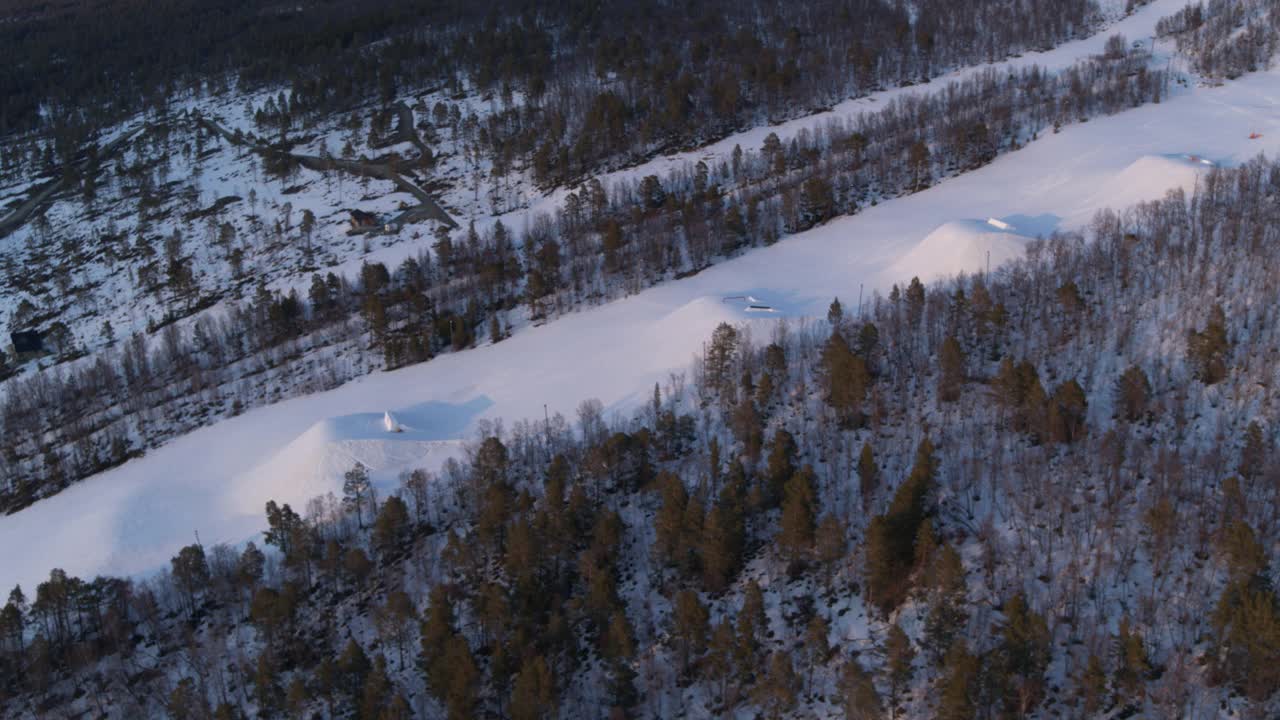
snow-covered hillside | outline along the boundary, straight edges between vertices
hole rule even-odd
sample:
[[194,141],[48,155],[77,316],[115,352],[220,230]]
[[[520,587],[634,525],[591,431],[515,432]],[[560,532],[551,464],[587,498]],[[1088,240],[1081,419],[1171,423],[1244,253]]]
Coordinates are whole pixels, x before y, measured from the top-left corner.
[[[47,347],[0,355],[0,573],[0,713],[0,718],[371,719],[751,718],[1124,720],[1135,717],[1264,719],[1280,712],[1280,161],[1279,0],[931,0],[762,4],[701,0],[677,18],[647,17],[630,1],[507,13],[439,3],[440,27],[406,27],[417,9],[367,6],[296,8],[262,20],[292,24],[227,38],[226,54],[259,59],[241,75],[199,74],[138,105],[112,104],[108,117],[149,108],[115,127],[77,123],[51,95],[48,121],[0,152],[0,328],[41,330]],[[266,62],[299,53],[249,40],[304,32],[326,57],[286,75]],[[33,99],[1,69],[14,100],[0,131],[30,122]],[[143,63],[120,87],[154,88]]]
[[[293,478],[298,471],[273,459],[298,438],[336,418],[359,413],[406,412],[425,403],[438,403],[429,413],[460,439],[481,418],[540,418],[544,406],[569,415],[580,398],[599,397],[609,409],[624,410],[644,400],[648,388],[684,368],[718,322],[740,317],[724,298],[752,295],[784,309],[789,317],[820,317],[834,295],[854,304],[861,287],[866,295],[909,280],[910,274],[943,271],[934,253],[920,253],[918,270],[899,263],[941,226],[973,218],[1001,218],[1015,228],[1032,227],[1036,234],[1083,225],[1097,209],[1157,198],[1172,188],[1188,188],[1207,164],[1184,160],[1192,155],[1226,167],[1280,147],[1280,123],[1270,99],[1278,74],[1264,71],[1218,87],[1194,87],[1154,105],[1051,133],[983,168],[948,180],[924,192],[882,204],[633,297],[517,332],[510,340],[404,370],[366,377],[331,392],[291,400],[201,429],[120,468],[105,473],[0,522],[0,541],[10,547],[46,526],[67,528],[56,537],[0,568],[0,584],[30,583],[56,565],[72,572],[142,572],[158,567],[197,530],[205,540],[242,541],[262,526],[261,513],[249,510],[270,498],[301,503],[321,488],[338,489],[336,476],[286,483],[245,481],[263,468]],[[985,261],[985,244],[972,244],[955,261],[957,269],[979,269]],[[1158,3],[1141,11],[1148,20],[1165,7]],[[389,472],[405,465],[397,461],[384,468]]]

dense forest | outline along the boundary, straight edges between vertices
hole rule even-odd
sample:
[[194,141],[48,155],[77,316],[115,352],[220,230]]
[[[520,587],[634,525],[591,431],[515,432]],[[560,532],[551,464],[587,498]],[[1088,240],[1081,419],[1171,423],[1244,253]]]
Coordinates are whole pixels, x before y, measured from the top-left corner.
[[1190,198],[1180,191],[1120,213],[1101,212],[1082,235],[1055,235],[1000,271],[925,285],[913,279],[854,313],[837,298],[824,322],[778,325],[768,339],[722,324],[690,371],[660,388],[629,417],[605,418],[598,402],[584,401],[574,424],[563,418],[481,427],[463,462],[405,474],[396,493],[379,498],[361,465],[348,471],[342,497],[316,498],[303,512],[269,502],[260,544],[182,548],[169,571],[145,580],[70,577],[55,569],[37,588],[14,588],[0,615],[5,716],[352,717],[665,717],[683,715],[898,717],[1271,717],[1279,710],[1280,603],[1273,585],[1279,483],[1275,418],[1280,291],[1276,206],[1280,165],[1259,158],[1236,169],[1212,171]]
[[487,129],[495,163],[533,162],[541,182],[557,182],[595,172],[605,162],[619,162],[708,139],[763,120],[797,115],[882,86],[913,83],[946,69],[988,61],[1085,35],[1099,22],[1097,6],[1088,0],[976,0],[916,3],[912,9],[882,0],[823,0],[795,8],[764,2],[703,1],[692,7],[665,2],[554,2],[428,3],[307,1],[266,6],[242,0],[188,2],[16,3],[0,26],[0,137],[37,130],[58,162],[66,162],[98,131],[142,109],[159,110],[183,95],[289,87],[288,121],[300,123],[372,103],[389,104],[400,92],[434,86],[503,97],[510,108]]

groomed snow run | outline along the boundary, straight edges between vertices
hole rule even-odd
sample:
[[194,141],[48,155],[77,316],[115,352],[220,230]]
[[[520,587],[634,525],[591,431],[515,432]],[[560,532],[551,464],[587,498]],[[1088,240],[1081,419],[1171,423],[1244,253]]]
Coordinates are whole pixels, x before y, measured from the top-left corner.
[[[76,575],[144,573],[165,566],[176,550],[200,537],[205,543],[246,541],[264,528],[262,507],[269,498],[301,507],[312,495],[341,489],[341,475],[354,459],[370,465],[377,483],[390,483],[398,470],[419,463],[431,466],[458,451],[456,440],[469,436],[480,418],[542,418],[544,405],[571,418],[581,399],[598,397],[610,412],[627,411],[650,398],[653,384],[686,367],[720,321],[754,322],[760,339],[777,317],[823,317],[834,295],[852,310],[861,284],[866,291],[973,262],[972,234],[954,230],[974,227],[966,218],[997,218],[1026,238],[1083,225],[1098,208],[1160,197],[1169,189],[1193,183],[1203,165],[1187,155],[1229,166],[1280,149],[1280,118],[1275,101],[1280,74],[1267,71],[1215,88],[1196,88],[1152,105],[1051,133],[979,170],[945,181],[929,190],[879,205],[629,298],[523,330],[501,343],[440,357],[419,366],[368,376],[338,389],[257,409],[184,436],[138,460],[89,479],[13,515],[0,518],[0,546],[5,548],[0,587],[31,587],[56,566]],[[404,432],[388,433],[383,420],[389,411]],[[965,248],[948,247],[947,239],[958,234]],[[751,305],[767,306],[779,312],[753,311]]]

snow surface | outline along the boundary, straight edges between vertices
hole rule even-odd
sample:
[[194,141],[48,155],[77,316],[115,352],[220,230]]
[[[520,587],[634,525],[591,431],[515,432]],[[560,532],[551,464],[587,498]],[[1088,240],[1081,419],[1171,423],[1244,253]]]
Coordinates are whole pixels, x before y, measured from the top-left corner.
[[[301,507],[313,495],[341,489],[341,475],[355,459],[371,467],[375,482],[386,487],[400,470],[417,465],[432,467],[461,451],[458,444],[485,418],[542,418],[543,406],[570,416],[581,399],[598,397],[610,412],[628,411],[648,399],[653,385],[686,368],[719,322],[754,323],[761,338],[779,317],[823,317],[833,295],[852,308],[860,287],[882,290],[909,277],[974,267],[975,253],[1012,253],[1025,238],[1085,224],[1097,209],[1160,196],[1172,187],[1188,187],[1205,165],[1187,155],[1231,166],[1262,152],[1280,151],[1279,73],[1267,71],[1216,88],[1198,87],[1154,104],[1052,133],[974,172],[944,181],[929,190],[882,204],[637,295],[539,326],[520,329],[510,339],[397,371],[366,376],[337,389],[260,408],[191,433],[122,466],[79,483],[14,515],[0,518],[1,587],[32,586],[56,566],[76,575],[143,573],[165,566],[177,549],[199,537],[206,543],[244,541],[264,529],[263,505],[269,498]],[[965,218],[990,218],[1010,224],[1016,233]],[[405,432],[388,434],[383,420],[389,411]],[[1178,3],[1155,3],[1162,15]]]
[[888,269],[884,278],[890,283],[914,275],[926,282],[962,271],[969,272],[984,270],[989,259],[992,268],[1024,255],[1026,243],[1034,239],[1020,233],[1018,227],[1008,221],[991,218],[987,220],[959,220],[945,223],[932,232]]

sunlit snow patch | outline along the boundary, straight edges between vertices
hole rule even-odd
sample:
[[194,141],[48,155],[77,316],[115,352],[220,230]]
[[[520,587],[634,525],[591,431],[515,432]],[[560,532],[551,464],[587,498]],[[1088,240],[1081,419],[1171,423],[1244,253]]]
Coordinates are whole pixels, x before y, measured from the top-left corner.
[[900,284],[915,276],[925,282],[961,272],[973,272],[985,269],[989,265],[993,269],[1008,261],[1024,255],[1026,243],[1034,238],[1018,233],[1018,228],[1006,220],[991,218],[984,221],[975,219],[952,221],[939,226],[886,271],[886,281]]
[[1101,185],[1090,205],[1121,210],[1137,203],[1161,199],[1170,189],[1181,188],[1189,194],[1193,191],[1200,176],[1218,165],[1215,161],[1196,154],[1181,154],[1147,155],[1139,158]]

